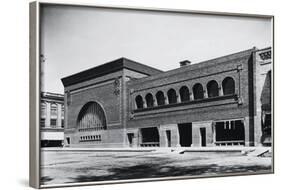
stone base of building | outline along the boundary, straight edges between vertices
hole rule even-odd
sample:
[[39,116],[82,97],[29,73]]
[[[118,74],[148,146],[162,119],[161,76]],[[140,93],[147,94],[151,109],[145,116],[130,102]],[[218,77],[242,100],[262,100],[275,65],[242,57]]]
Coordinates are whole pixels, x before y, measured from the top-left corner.
[[99,135],[93,135],[93,133],[88,132],[78,133],[73,131],[65,134],[65,141],[64,145],[67,147],[81,147],[104,148],[116,148],[129,147],[133,148],[142,147],[213,147],[242,146],[261,146],[258,142],[250,141],[246,131],[250,129],[244,119],[231,119],[233,120],[213,121],[202,121],[186,123],[170,124],[155,126],[135,128],[108,130],[99,132]]

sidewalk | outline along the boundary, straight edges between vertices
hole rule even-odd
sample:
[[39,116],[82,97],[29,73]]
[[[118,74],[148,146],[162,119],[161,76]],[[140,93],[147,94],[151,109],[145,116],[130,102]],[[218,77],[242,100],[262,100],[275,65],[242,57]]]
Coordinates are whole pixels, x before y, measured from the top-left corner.
[[142,147],[132,148],[128,147],[116,148],[92,148],[86,147],[88,148],[74,147],[60,147],[40,148],[44,151],[68,151],[72,152],[75,151],[79,152],[81,151],[90,152],[151,152],[155,151],[160,152],[172,152],[176,153],[193,152],[249,152],[256,151],[260,152],[267,151],[271,151],[271,147],[250,147],[236,146],[232,146],[220,147],[217,146],[213,147]]

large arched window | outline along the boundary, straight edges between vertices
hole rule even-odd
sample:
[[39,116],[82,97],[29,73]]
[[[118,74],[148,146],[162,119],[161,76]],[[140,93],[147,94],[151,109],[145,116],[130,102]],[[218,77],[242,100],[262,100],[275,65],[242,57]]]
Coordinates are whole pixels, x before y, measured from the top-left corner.
[[156,94],[157,104],[158,106],[163,105],[165,104],[165,100],[164,93],[162,91],[158,91]]
[[102,130],[106,129],[106,120],[105,113],[102,107],[96,102],[89,102],[83,106],[78,115],[77,122],[77,124],[79,131],[83,131],[92,130],[96,131],[98,130]]
[[145,96],[147,107],[153,107],[153,101],[154,103],[153,98],[153,97],[151,93],[149,93]]
[[143,100],[142,96],[138,95],[135,99],[136,104],[137,108],[138,109],[142,109],[143,107]]
[[180,89],[179,93],[180,91],[180,93],[181,102],[189,101],[190,99],[189,95],[189,91],[188,87],[184,86],[183,85]]
[[218,84],[215,80],[213,80],[209,82],[208,83],[207,85],[208,97],[215,97],[219,96],[219,91]]
[[167,94],[168,96],[169,104],[176,103],[177,103],[177,98],[176,91],[174,89],[170,89]]
[[203,99],[204,98],[204,94],[203,87],[200,83],[198,83],[193,86],[193,90],[194,100]]
[[226,95],[234,94],[235,92],[235,84],[234,79],[230,77],[226,77],[223,81],[222,84],[223,90],[223,94]]

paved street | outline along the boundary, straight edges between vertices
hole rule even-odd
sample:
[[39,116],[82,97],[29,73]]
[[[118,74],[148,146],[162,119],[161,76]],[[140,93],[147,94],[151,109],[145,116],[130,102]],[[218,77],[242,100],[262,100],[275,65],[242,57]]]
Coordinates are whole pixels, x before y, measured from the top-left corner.
[[114,180],[161,177],[184,176],[192,176],[197,175],[204,176],[209,175],[238,173],[245,172],[249,173],[271,171],[271,157],[258,157],[244,156],[237,152],[216,152],[189,152],[182,154],[171,152],[156,151],[152,152],[114,152],[66,151],[46,151],[42,150],[41,183],[44,184],[57,184],[77,182],[88,182],[108,180]]

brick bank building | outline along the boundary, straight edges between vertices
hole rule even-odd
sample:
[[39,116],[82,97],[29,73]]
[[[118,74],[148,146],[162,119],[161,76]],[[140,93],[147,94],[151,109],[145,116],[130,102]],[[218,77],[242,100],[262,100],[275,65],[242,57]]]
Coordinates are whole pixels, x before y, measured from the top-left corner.
[[121,58],[61,79],[65,89],[64,101],[65,107],[65,114],[64,145],[72,147],[149,147],[153,146],[166,147],[172,147],[231,146],[246,146],[271,145],[271,47],[259,50],[254,48],[248,50],[210,60],[195,64],[191,64],[187,61],[182,61],[179,68],[165,72],[125,58]]

